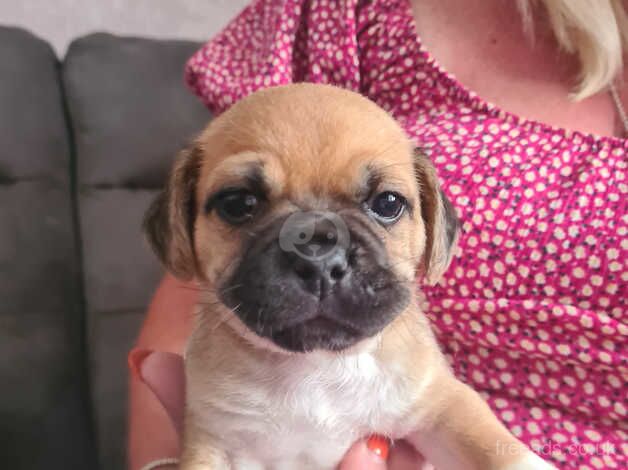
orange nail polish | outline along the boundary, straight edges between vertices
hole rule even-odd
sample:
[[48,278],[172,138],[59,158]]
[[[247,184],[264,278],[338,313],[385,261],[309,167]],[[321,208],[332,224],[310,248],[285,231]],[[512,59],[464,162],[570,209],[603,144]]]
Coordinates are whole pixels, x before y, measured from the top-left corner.
[[143,362],[146,358],[154,352],[148,349],[137,348],[133,348],[129,353],[127,358],[128,362],[128,366],[131,372],[135,378],[141,379],[140,369]]
[[382,436],[377,435],[373,435],[368,438],[367,442],[367,446],[369,450],[384,460],[388,458],[390,444],[388,439]]

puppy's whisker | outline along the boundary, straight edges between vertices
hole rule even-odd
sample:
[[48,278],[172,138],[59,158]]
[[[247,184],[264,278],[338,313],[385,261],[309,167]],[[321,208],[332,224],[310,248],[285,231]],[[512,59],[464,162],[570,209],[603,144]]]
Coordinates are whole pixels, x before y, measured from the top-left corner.
[[256,323],[258,330],[259,331],[263,331],[261,323],[263,308],[260,307],[258,310]]
[[418,263],[423,260],[423,255],[419,255],[421,256],[406,257],[408,258],[400,257],[395,257],[393,261],[394,261],[385,266],[389,269],[392,269],[397,267],[402,264],[407,263],[409,262],[414,264]]
[[229,309],[219,320],[216,325],[215,324],[213,328],[211,331],[213,332],[222,325],[224,324],[228,324],[229,320],[230,321],[236,320],[235,319],[234,315],[236,315],[236,313],[241,304],[238,304],[237,306],[232,309]]
[[229,287],[220,289],[220,294],[223,294],[239,288],[242,287],[244,287],[244,285],[240,283],[241,284],[237,284],[230,286]]
[[417,261],[421,260],[424,256],[423,252],[422,254],[413,256],[395,256],[391,257],[392,259],[397,261],[400,262],[413,261]]
[[176,284],[176,287],[181,289],[202,293],[207,292],[211,292],[210,288],[191,285],[180,282]]
[[374,287],[376,291],[400,285],[404,285],[408,283],[410,281],[404,280],[392,280],[388,281],[384,282],[386,283],[382,283],[372,286]]
[[224,305],[224,303],[222,301],[218,300],[216,301],[211,302],[205,301],[201,301],[197,302],[197,305],[210,308],[213,307],[220,305]]

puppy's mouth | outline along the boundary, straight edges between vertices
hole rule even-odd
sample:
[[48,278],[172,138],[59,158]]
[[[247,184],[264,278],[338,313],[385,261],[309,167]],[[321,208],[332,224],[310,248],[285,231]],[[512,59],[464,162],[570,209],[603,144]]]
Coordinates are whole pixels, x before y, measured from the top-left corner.
[[325,349],[335,351],[339,351],[348,348],[364,337],[358,329],[320,315],[316,317],[291,326],[286,327],[273,332],[269,337],[275,344],[289,351],[305,352],[317,349]]
[[[340,292],[332,294],[324,300],[284,287],[280,296],[275,289],[274,294],[279,301],[275,309],[262,295],[259,302],[251,302],[244,290],[234,289],[231,296],[225,295],[222,300],[228,306],[236,304],[237,308],[231,308],[250,331],[262,338],[268,339],[281,348],[291,352],[308,352],[316,350],[342,351],[382,331],[407,305],[410,291],[396,286],[378,299],[357,289],[361,294],[345,299]],[[260,291],[254,287],[252,291]],[[375,290],[368,290],[374,294]]]
[[[232,276],[220,289],[220,298],[252,332],[291,352],[307,352],[315,350],[341,351],[379,333],[407,306],[410,299],[411,285],[398,279],[391,267],[384,247],[379,237],[358,220],[354,225],[348,217],[347,224],[351,242],[345,246],[324,247],[326,256],[308,259],[293,251],[286,250],[278,234],[282,221],[272,224],[251,241],[245,254]],[[329,240],[338,240],[325,234],[317,239],[313,236],[310,242],[318,246]]]

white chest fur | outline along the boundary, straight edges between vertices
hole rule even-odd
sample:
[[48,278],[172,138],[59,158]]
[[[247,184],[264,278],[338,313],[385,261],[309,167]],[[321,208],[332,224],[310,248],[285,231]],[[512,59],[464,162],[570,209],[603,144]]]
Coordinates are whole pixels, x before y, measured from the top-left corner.
[[[205,362],[197,356],[194,361],[188,361],[188,374],[196,378],[188,384],[188,405],[197,426],[207,432],[230,456],[235,470],[275,470],[298,469],[332,470],[351,444],[360,437],[374,432],[391,436],[402,436],[416,424],[407,421],[412,404],[416,403],[423,387],[415,381],[411,382],[392,364],[381,364],[370,351],[352,355],[339,355],[327,353],[312,353],[305,355],[268,356],[262,355],[254,361],[237,363],[231,362],[246,358],[237,355],[215,354]],[[215,361],[230,361],[229,365],[219,364]]]

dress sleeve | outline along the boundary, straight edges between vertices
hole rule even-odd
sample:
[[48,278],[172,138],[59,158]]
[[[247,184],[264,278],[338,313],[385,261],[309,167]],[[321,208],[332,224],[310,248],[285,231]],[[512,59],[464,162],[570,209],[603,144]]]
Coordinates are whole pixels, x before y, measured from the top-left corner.
[[356,91],[360,89],[360,71],[357,42],[356,17],[359,0],[256,0],[247,7],[218,34],[191,57],[186,66],[186,82],[212,112],[219,113],[228,108],[232,103],[261,88],[303,81],[331,84]]

